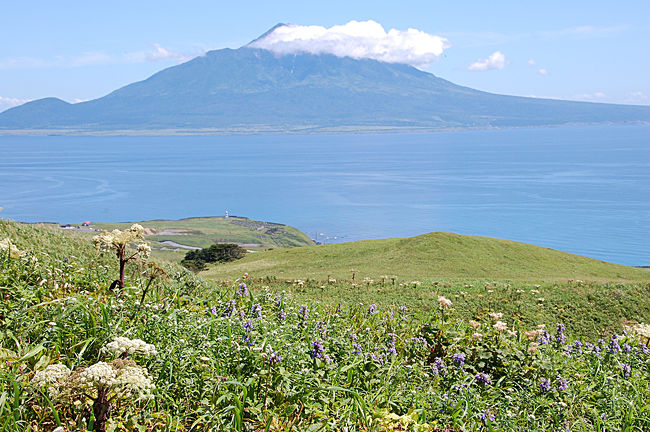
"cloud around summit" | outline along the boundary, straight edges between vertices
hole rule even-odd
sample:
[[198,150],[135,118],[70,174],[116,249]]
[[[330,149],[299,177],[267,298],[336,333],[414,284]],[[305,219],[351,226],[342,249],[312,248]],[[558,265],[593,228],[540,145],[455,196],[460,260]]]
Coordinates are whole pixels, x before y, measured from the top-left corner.
[[419,30],[410,28],[405,31],[393,29],[386,31],[380,23],[370,20],[368,21],[351,21],[346,24],[331,27],[290,25],[279,26],[269,33],[248,45],[254,48],[266,49],[280,55],[299,53],[322,54],[332,54],[339,57],[366,58],[392,63],[402,63],[414,66],[423,66],[436,60],[450,45],[446,38],[426,33]]

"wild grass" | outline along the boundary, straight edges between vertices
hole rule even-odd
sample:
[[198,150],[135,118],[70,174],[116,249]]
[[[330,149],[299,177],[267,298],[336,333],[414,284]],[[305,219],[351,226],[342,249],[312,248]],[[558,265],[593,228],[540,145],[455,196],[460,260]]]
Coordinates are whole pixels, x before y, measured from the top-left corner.
[[[578,337],[571,330],[594,305],[577,303],[575,312],[564,316],[567,329],[554,323],[538,330],[537,319],[555,319],[556,315],[529,316],[530,322],[516,317],[504,300],[517,293],[527,302],[534,287],[528,285],[526,294],[510,292],[508,286],[467,288],[465,298],[443,290],[455,288],[422,284],[419,288],[432,292],[424,307],[406,306],[396,298],[381,304],[389,289],[378,282],[369,283],[363,294],[378,301],[361,305],[346,301],[339,307],[307,299],[322,288],[314,282],[303,282],[301,290],[290,288],[285,282],[240,280],[219,284],[202,279],[175,265],[163,265],[165,272],[151,282],[146,265],[135,264],[128,269],[123,294],[107,290],[118,270],[115,256],[99,256],[87,242],[44,229],[0,221],[0,240],[9,236],[24,253],[21,257],[0,254],[0,431],[84,430],[95,427],[87,396],[51,397],[31,384],[35,373],[50,364],[61,363],[76,371],[107,358],[101,348],[116,337],[140,338],[158,349],[155,357],[134,357],[154,378],[156,387],[153,401],[116,400],[106,430],[205,431],[223,430],[290,431],[342,430],[353,431],[546,431],[550,430],[593,431],[617,430],[642,431],[650,429],[650,355],[645,338],[613,329]],[[554,309],[553,285],[538,287],[545,298],[543,311]],[[600,291],[599,286],[574,282],[565,289]],[[629,317],[645,317],[647,301],[639,296],[640,308]],[[352,287],[338,282],[329,284],[341,294]],[[445,309],[438,296],[446,295],[453,302]],[[606,287],[623,290],[621,299],[634,291],[630,288]],[[488,288],[494,291],[494,301],[486,301]],[[472,305],[481,306],[475,311],[466,311]]]

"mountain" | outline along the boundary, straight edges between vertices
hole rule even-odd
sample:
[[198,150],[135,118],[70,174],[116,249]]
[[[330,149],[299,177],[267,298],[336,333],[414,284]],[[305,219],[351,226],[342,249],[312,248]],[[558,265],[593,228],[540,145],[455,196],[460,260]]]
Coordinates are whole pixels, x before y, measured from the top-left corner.
[[576,102],[498,95],[463,87],[407,65],[329,55],[297,54],[278,56],[269,51],[245,46],[238,49],[223,49],[209,52],[182,64],[162,70],[145,80],[128,85],[96,100],[73,104],[54,98],[36,100],[0,113],[0,130],[45,129],[85,131],[137,130],[152,131],[158,129],[233,131],[240,130],[259,131],[328,130],[344,129],[379,130],[386,128],[466,128],[513,127],[592,123],[650,122],[650,107]]

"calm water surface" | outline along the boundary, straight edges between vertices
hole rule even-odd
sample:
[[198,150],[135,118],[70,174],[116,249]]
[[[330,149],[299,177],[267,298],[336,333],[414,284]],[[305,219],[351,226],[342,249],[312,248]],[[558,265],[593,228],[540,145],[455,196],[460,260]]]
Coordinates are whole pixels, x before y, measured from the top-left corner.
[[349,135],[289,135],[182,137],[0,137],[0,204],[2,217],[29,222],[131,221],[148,219],[231,214],[293,225],[325,242],[408,236],[439,230],[481,235],[528,242],[627,265],[650,265],[650,126],[594,126],[585,127],[417,134]]

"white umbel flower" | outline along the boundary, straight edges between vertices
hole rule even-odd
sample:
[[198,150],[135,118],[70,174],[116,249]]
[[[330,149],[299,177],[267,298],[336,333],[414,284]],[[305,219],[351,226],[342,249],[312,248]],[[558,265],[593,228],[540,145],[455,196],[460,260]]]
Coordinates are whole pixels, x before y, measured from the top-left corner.
[[5,254],[8,250],[10,258],[17,258],[23,255],[23,252],[18,249],[11,241],[9,238],[5,238],[1,240],[0,241],[0,252],[4,252]]
[[451,300],[450,300],[443,296],[438,296],[438,299],[437,299],[439,303],[441,308],[447,308],[451,306],[452,304]]
[[147,258],[150,256],[151,251],[151,247],[145,243],[138,244],[137,249],[137,250],[141,255],[142,257]]
[[71,370],[66,366],[60,363],[47,366],[44,370],[37,372],[30,382],[38,388],[47,388],[50,398],[52,398],[59,394],[59,384],[71,375]]
[[122,393],[126,397],[135,397],[139,400],[145,400],[153,398],[152,392],[155,388],[155,386],[150,378],[146,369],[138,366],[127,366],[119,370],[116,378],[113,383],[114,388]]
[[500,332],[506,331],[508,330],[507,325],[508,324],[504,322],[499,320],[493,326],[494,329]]
[[104,347],[103,351],[110,353],[117,357],[126,354],[131,355],[129,354],[140,353],[146,355],[154,355],[157,353],[154,345],[147,343],[140,339],[131,339],[124,337],[116,337],[113,341],[109,343]]
[[99,362],[85,369],[79,374],[79,378],[82,383],[88,387],[96,389],[102,387],[111,387],[114,383],[117,374],[111,365],[104,362]]

